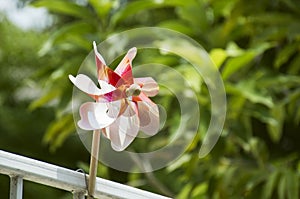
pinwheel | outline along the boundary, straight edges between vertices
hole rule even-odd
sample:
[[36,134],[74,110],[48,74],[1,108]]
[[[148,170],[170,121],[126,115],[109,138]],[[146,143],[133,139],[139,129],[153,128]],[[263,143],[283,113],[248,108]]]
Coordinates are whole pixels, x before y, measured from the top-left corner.
[[86,93],[93,98],[96,102],[87,102],[80,106],[80,115],[81,119],[78,123],[79,127],[85,130],[93,130],[102,129],[104,136],[111,140],[111,145],[114,150],[121,151],[125,149],[134,139],[138,135],[139,130],[151,136],[158,132],[159,126],[159,113],[157,105],[151,101],[148,97],[152,97],[156,95],[159,89],[158,85],[152,77],[133,78],[132,71],[132,61],[136,55],[137,49],[135,48],[130,49],[114,71],[107,66],[103,58],[97,50],[97,47],[94,41],[94,49],[97,68],[97,74],[100,87],[99,89],[90,78],[85,75],[80,74],[75,77],[71,75],[69,77],[73,84],[79,89]]
[[[95,172],[95,160],[98,156],[100,136],[100,130],[102,130],[103,135],[111,141],[112,148],[117,151],[122,151],[132,142],[137,135],[139,131],[151,136],[155,135],[159,129],[159,112],[158,107],[149,97],[155,96],[159,90],[159,86],[153,78],[149,77],[133,78],[132,69],[132,61],[135,57],[137,52],[137,48],[131,48],[124,57],[114,71],[107,66],[103,58],[97,50],[96,42],[93,42],[97,72],[99,87],[86,75],[80,74],[75,77],[69,74],[69,78],[76,87],[90,96],[95,102],[87,102],[81,105],[79,112],[81,118],[77,125],[84,130],[94,130],[91,161],[91,169]],[[95,185],[88,185],[90,187]],[[94,165],[92,167],[92,161]]]

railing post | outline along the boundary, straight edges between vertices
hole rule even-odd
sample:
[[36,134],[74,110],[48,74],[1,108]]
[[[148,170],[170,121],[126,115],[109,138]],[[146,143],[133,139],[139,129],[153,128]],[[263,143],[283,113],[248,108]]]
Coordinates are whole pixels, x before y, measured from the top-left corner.
[[23,178],[19,176],[10,176],[10,199],[22,199],[23,191]]
[[73,199],[85,199],[85,191],[75,191],[73,194]]

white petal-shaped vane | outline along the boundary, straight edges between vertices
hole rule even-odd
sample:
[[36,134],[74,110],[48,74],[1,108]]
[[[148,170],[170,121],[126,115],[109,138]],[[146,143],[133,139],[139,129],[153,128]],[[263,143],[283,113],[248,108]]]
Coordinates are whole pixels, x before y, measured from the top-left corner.
[[93,130],[105,128],[114,122],[118,116],[118,115],[120,108],[117,103],[113,102],[116,104],[108,103],[104,103],[88,102],[83,104],[82,104],[80,108],[80,115],[81,119],[82,120],[78,121],[78,126],[83,129],[86,130]]
[[[123,76],[125,72],[126,73],[127,73],[126,69],[128,69],[127,66],[131,67],[132,60],[135,58],[137,52],[137,48],[135,47],[134,47],[130,49],[129,50],[117,67],[115,70],[115,71],[118,75]],[[130,72],[131,74],[131,71]]]
[[[139,130],[139,122],[138,115],[136,114],[132,114],[134,115],[128,116],[120,115],[115,121],[115,122],[108,127],[106,129],[105,134],[107,138],[111,140],[111,145],[114,150],[118,151],[122,151],[129,146],[129,145],[134,139],[137,135]],[[126,111],[124,112],[130,111],[132,111],[128,109],[132,109],[134,104],[131,102],[132,103],[129,107],[128,105]]]
[[159,118],[159,110],[157,105],[156,104],[143,101],[138,101],[140,102],[137,102],[139,118],[140,122],[140,130],[147,134],[148,135],[152,136],[156,134],[159,130],[160,121]]
[[98,80],[101,87],[101,89],[97,87],[93,81],[87,76],[82,74],[80,74],[75,77],[71,75],[69,75],[69,78],[71,81],[77,88],[90,95],[97,96],[105,94],[115,90],[115,88],[111,85],[104,81]]
[[142,92],[146,95],[150,97],[157,95],[159,91],[159,87],[157,83],[153,78],[149,77],[145,77],[141,78],[134,78],[134,83],[140,85],[141,89]]
[[101,64],[106,65],[105,61],[101,54],[99,53],[97,49],[97,45],[95,41],[93,43],[94,52],[97,60],[98,59],[101,63]]

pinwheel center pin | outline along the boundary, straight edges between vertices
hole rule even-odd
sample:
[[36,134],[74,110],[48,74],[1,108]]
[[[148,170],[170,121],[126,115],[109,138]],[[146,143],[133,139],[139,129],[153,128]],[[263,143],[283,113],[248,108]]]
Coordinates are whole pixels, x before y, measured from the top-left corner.
[[127,97],[136,96],[140,95],[141,91],[141,87],[140,86],[136,84],[132,84],[129,88],[127,88],[125,92]]

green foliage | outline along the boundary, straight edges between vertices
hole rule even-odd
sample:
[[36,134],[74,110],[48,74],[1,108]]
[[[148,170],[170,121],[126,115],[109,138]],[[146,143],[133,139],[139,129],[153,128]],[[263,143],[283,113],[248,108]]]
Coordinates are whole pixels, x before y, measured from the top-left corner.
[[[299,198],[300,158],[298,141],[300,137],[299,133],[300,111],[300,27],[300,5],[297,1],[285,0],[270,1],[266,0],[193,0],[179,1],[163,0],[127,1],[89,0],[82,4],[78,4],[73,1],[53,0],[35,0],[32,5],[46,8],[57,17],[57,23],[52,26],[50,35],[39,52],[41,59],[56,57],[38,70],[31,79],[37,82],[35,89],[43,91],[37,99],[31,103],[30,109],[35,110],[42,106],[55,107],[55,118],[44,135],[44,142],[50,145],[52,150],[56,150],[75,129],[70,106],[72,87],[67,78],[68,73],[75,74],[84,58],[92,48],[91,44],[93,40],[99,42],[111,35],[120,31],[142,26],[154,26],[170,28],[188,35],[204,46],[220,71],[226,88],[227,100],[227,116],[223,134],[211,153],[203,159],[198,159],[198,151],[208,125],[210,116],[210,107],[209,94],[205,85],[200,77],[195,77],[193,71],[178,59],[168,55],[163,55],[159,52],[149,52],[149,55],[139,56],[137,62],[142,63],[150,59],[153,62],[166,64],[173,67],[184,75],[197,93],[201,111],[200,131],[183,156],[166,168],[151,174],[140,175],[130,174],[120,181],[131,179],[129,183],[145,189],[180,198],[269,198],[290,199]],[[163,87],[161,91],[163,97],[156,99],[165,107],[168,114],[173,116],[166,124],[163,130],[167,136],[160,136],[155,146],[137,143],[133,146],[137,148],[163,146],[172,136],[172,129],[177,127],[180,115],[172,107],[177,106],[176,102]],[[109,173],[110,169],[103,169],[103,176],[113,178]]]

